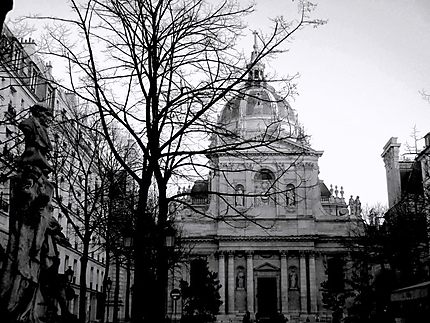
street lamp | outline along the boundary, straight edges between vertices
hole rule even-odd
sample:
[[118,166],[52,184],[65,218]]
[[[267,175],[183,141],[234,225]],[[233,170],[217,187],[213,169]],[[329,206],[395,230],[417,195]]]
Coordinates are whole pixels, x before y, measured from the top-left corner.
[[[169,226],[165,229],[164,233],[165,241],[164,240],[165,247],[169,250],[174,249],[175,245],[175,239],[176,231],[170,226]],[[176,298],[172,296],[172,301],[173,299],[174,304],[172,304],[174,308],[174,319],[176,323],[176,304],[177,298]],[[173,267],[173,278],[172,280],[174,285],[174,265]],[[166,311],[167,313],[167,309],[166,307]],[[173,258],[174,260],[174,255]],[[167,266],[166,269],[167,271]],[[172,290],[173,291],[176,289]]]
[[167,248],[171,248],[174,247],[175,243],[175,230],[171,227],[169,227],[165,229],[165,245]]
[[109,300],[110,292],[112,285],[112,281],[110,277],[108,277],[105,283],[106,288],[107,292],[107,318],[106,322],[109,322],[109,305],[110,307]]
[[68,266],[68,268],[65,272],[66,278],[67,278],[67,282],[70,284],[72,281],[74,275],[74,271],[72,270],[71,266]]

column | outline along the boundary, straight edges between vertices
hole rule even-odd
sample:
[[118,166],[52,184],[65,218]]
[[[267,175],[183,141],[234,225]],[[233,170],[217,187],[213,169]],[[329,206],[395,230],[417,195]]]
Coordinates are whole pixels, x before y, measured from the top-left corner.
[[228,292],[228,314],[230,314],[234,313],[235,309],[235,294],[234,296],[235,288],[234,265],[234,253],[235,252],[231,251],[228,254],[228,280],[227,284]]
[[288,271],[287,252],[285,251],[281,251],[281,307],[282,313],[287,314],[288,312]]
[[225,259],[224,254],[223,252],[219,252],[218,257],[218,278],[222,287],[219,290],[221,304],[220,307],[219,313],[221,314],[225,314],[226,309],[225,302]]
[[251,314],[254,313],[254,284],[253,263],[253,253],[249,251],[246,255],[247,263],[247,274],[246,278],[247,286],[247,309]]
[[312,253],[309,256],[309,270],[310,300],[310,309],[311,313],[316,313],[317,311],[317,295],[316,274],[315,259],[315,255],[316,254]]
[[300,296],[301,312],[303,313],[307,313],[307,278],[306,259],[306,255],[303,251],[300,254]]

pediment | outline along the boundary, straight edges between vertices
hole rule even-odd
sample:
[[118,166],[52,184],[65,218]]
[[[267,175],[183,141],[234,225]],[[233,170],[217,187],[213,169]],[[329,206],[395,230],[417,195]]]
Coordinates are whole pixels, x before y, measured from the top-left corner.
[[266,262],[266,263],[263,264],[255,268],[254,267],[254,271],[279,271],[280,269],[280,268],[271,264]]
[[[307,154],[321,156],[323,153],[323,151],[318,151],[310,147],[308,143],[297,141],[291,138],[276,138],[266,134],[255,137],[250,141],[250,146],[258,145],[259,140],[260,140],[269,144],[265,148],[264,144],[257,148],[258,152],[263,153],[266,151],[269,153],[276,151],[286,153],[290,153]],[[252,151],[253,147],[249,150]]]
[[284,151],[294,152],[298,152],[306,154],[311,154],[322,155],[322,151],[319,151],[315,150],[308,145],[301,142],[298,142],[294,140],[290,139],[282,139],[284,140],[279,140],[276,144],[279,148],[280,149]]

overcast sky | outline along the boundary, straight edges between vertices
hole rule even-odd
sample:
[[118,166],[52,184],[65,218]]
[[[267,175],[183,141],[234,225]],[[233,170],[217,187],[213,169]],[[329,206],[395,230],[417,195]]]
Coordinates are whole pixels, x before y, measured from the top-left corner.
[[[311,28],[299,31],[290,43],[288,52],[266,66],[266,72],[274,71],[282,75],[300,73],[298,84],[299,95],[290,102],[311,138],[312,148],[325,151],[320,160],[320,177],[328,186],[332,184],[344,187],[346,197],[359,195],[363,204],[387,203],[385,170],[381,156],[383,147],[390,137],[398,137],[400,143],[413,142],[410,135],[415,124],[422,138],[430,129],[430,104],[421,98],[419,91],[423,89],[430,91],[430,0],[325,0],[320,2],[313,16],[328,20],[327,24],[315,29]],[[251,30],[264,29],[269,23],[268,18],[280,15],[291,17],[297,13],[296,3],[286,0],[256,0],[256,12],[248,19],[250,34],[248,38],[250,52],[253,40]],[[15,7],[8,17],[15,17],[31,13],[63,14],[67,8],[64,0],[35,0],[31,1],[15,0]]]

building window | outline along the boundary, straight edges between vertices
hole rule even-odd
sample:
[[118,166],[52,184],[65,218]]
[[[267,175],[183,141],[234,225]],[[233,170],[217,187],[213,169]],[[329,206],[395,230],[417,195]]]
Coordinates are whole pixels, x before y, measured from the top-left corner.
[[34,68],[33,68],[31,73],[30,88],[33,91],[35,91],[38,80],[38,71]]
[[256,174],[255,179],[255,180],[260,181],[272,181],[274,180],[274,176],[273,172],[268,169],[262,169]]
[[69,257],[67,254],[65,257],[64,267],[64,271],[65,273],[68,268],[69,266]]
[[96,271],[96,291],[99,291],[99,287],[100,273],[98,268]]
[[206,261],[202,259],[196,259],[191,261],[190,268],[190,286],[200,286],[201,283],[204,282],[205,277],[204,276],[204,272],[206,265]]
[[19,49],[20,48],[16,48],[13,62],[14,67],[18,70],[19,70],[21,61],[21,57],[22,53]]
[[288,184],[286,187],[286,206],[294,206],[296,203],[296,197],[295,186],[292,184]]
[[238,184],[235,189],[235,206],[245,206],[245,202],[244,189],[243,185],[239,184]]
[[4,192],[0,192],[0,208],[3,212],[7,213],[9,209],[9,200],[5,193]]
[[344,265],[343,261],[340,256],[338,257],[333,257],[327,260],[327,267],[328,283],[327,285],[328,289],[336,291],[342,291],[344,288],[344,274],[343,265]]
[[268,169],[261,169],[255,176],[255,193],[259,195],[255,197],[255,202],[254,200],[255,205],[272,205],[276,203],[276,196],[274,190],[274,185],[273,187],[275,177],[273,172]]
[[94,267],[91,267],[90,270],[90,289],[93,289],[94,271]]
[[76,281],[76,277],[78,276],[77,267],[77,259],[74,259],[73,263],[73,267],[74,275],[72,281],[75,285]]

